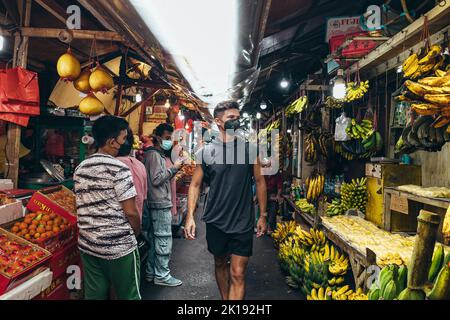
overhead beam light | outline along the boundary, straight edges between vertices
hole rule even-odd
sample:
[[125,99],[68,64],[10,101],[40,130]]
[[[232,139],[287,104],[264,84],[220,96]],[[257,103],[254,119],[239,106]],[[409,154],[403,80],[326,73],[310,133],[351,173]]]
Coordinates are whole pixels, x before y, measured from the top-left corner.
[[260,106],[261,110],[266,110],[267,109],[267,105],[266,102],[262,101],[261,105]]
[[142,101],[142,95],[141,94],[137,94],[135,97],[136,101],[136,103],[141,103]]
[[170,101],[171,100],[167,99],[165,105],[166,108],[170,108],[171,106]]
[[280,83],[280,87],[283,89],[287,89],[288,88],[290,84],[288,80],[284,78],[283,78]]
[[238,0],[200,0],[190,1],[168,0],[129,0],[143,20],[164,48],[172,57],[178,68],[193,90],[198,95],[207,103],[214,105],[228,98],[229,89],[233,87],[233,80],[237,70],[239,35],[239,23]]
[[258,112],[256,115],[256,117],[258,120],[261,119],[262,116],[261,113]]

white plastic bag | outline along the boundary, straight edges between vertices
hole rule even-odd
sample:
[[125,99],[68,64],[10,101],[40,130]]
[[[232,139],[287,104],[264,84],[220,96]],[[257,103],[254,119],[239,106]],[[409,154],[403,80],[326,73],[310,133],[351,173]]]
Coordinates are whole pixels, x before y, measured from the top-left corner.
[[345,113],[343,113],[336,119],[335,140],[336,141],[347,141],[351,140],[346,131],[346,129],[350,126],[351,122],[351,119],[347,117]]

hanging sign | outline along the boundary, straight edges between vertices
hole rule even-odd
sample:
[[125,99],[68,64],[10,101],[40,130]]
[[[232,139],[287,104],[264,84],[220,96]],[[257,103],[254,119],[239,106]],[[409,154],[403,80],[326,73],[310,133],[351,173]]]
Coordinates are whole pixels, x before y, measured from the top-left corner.
[[390,209],[393,211],[401,213],[408,215],[409,213],[408,198],[405,196],[392,194],[391,197],[391,202]]
[[338,36],[344,36],[350,34],[361,32],[363,31],[360,24],[360,20],[361,16],[356,16],[342,17],[328,18],[327,23],[326,42],[329,42],[331,38]]

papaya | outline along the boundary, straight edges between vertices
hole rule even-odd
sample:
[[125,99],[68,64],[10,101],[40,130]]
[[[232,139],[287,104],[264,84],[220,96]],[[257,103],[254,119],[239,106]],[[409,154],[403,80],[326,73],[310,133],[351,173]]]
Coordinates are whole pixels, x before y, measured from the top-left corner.
[[386,287],[382,295],[383,299],[386,300],[395,300],[393,299],[397,297],[397,290],[396,285],[394,280],[390,280],[386,286]]
[[446,300],[450,299],[450,267],[448,264],[443,266],[437,277],[434,285],[431,291],[428,293],[427,298],[431,300]]
[[414,290],[407,288],[405,290],[401,292],[398,298],[398,300],[425,300],[425,293],[421,290]]
[[432,283],[433,283],[435,279],[442,267],[444,260],[444,249],[442,245],[438,245],[435,251],[432,259],[432,263],[428,274],[428,281]]

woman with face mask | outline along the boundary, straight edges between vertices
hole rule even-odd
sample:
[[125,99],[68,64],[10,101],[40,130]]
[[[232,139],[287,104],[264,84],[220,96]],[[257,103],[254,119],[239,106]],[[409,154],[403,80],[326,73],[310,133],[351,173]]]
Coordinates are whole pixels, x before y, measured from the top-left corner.
[[169,267],[169,263],[172,249],[172,210],[173,206],[172,193],[172,181],[177,173],[183,165],[183,161],[177,161],[171,166],[170,154],[173,147],[172,136],[174,128],[167,124],[161,124],[155,130],[153,137],[153,147],[149,148],[145,155],[144,161],[148,176],[148,188],[147,208],[149,217],[148,228],[147,232],[150,244],[150,250],[147,262],[145,278],[147,282],[154,282],[156,285],[174,287],[179,286],[183,283],[171,275]]

